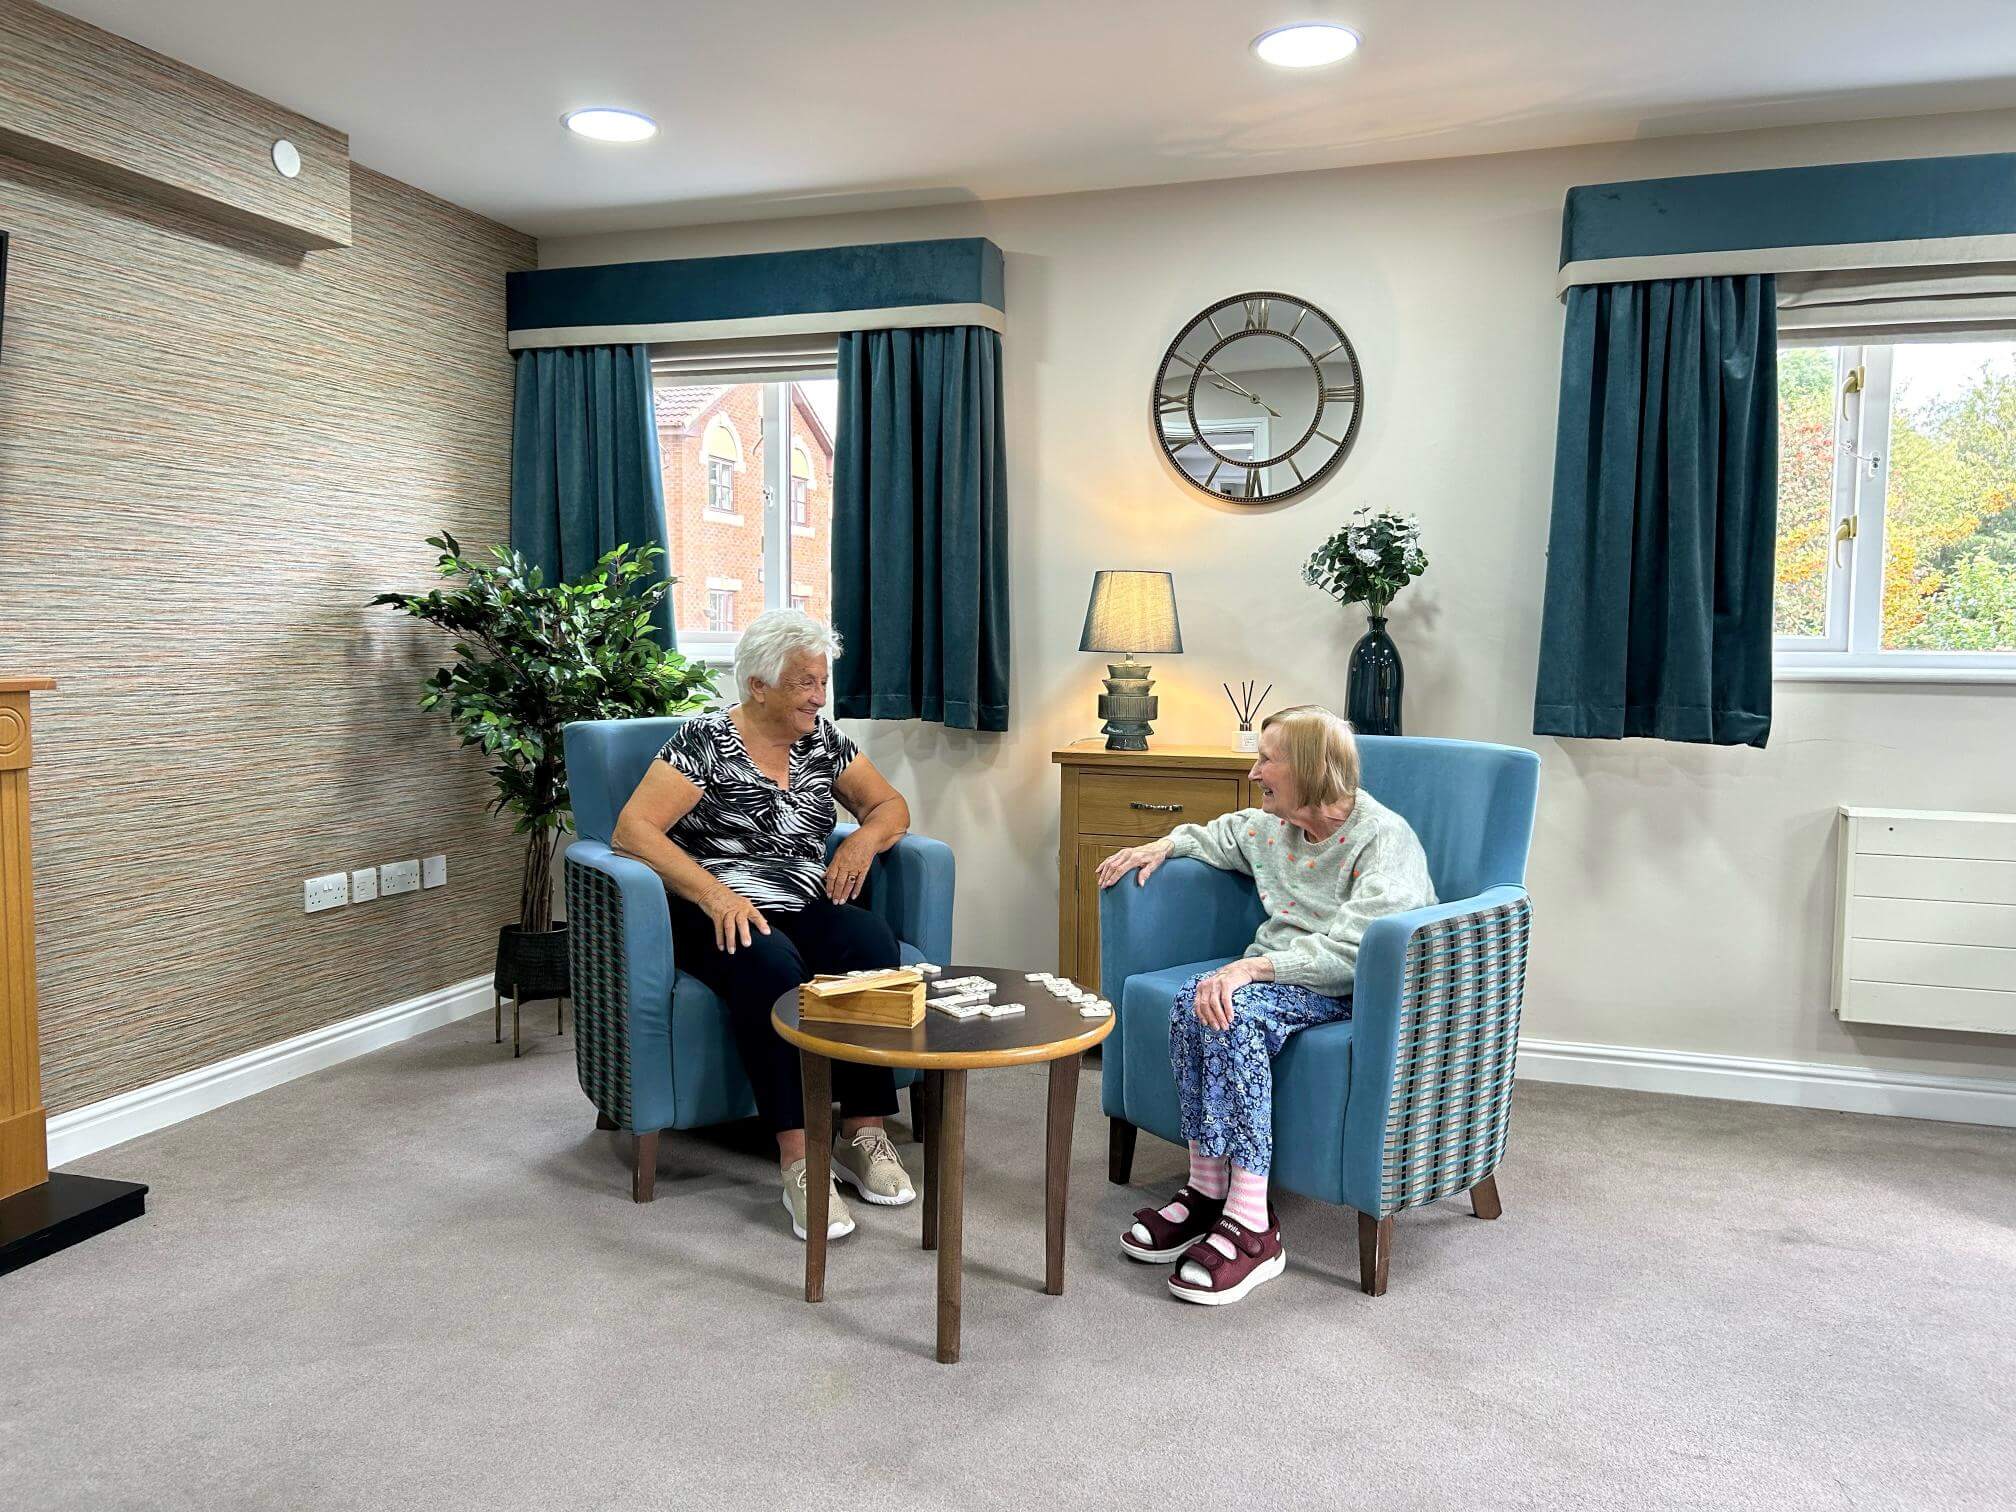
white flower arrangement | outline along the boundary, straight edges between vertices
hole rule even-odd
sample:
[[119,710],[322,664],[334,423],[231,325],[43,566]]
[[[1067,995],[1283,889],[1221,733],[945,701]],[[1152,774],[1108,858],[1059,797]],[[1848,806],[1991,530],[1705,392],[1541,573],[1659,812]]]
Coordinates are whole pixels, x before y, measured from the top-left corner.
[[1346,604],[1365,603],[1373,617],[1380,617],[1397,592],[1426,571],[1427,557],[1420,543],[1421,528],[1418,516],[1376,511],[1365,505],[1311,554],[1303,568],[1303,579]]

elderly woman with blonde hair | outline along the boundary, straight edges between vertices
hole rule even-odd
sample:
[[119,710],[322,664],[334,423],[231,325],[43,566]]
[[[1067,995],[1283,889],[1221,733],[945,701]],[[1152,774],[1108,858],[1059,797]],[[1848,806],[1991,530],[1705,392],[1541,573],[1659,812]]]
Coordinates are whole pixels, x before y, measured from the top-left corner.
[[1178,1262],[1168,1284],[1177,1298],[1205,1304],[1235,1303],[1286,1266],[1279,1223],[1266,1194],[1272,1158],[1272,1061],[1296,1030],[1348,1018],[1359,943],[1371,920],[1436,902],[1423,848],[1406,820],[1358,787],[1359,756],[1348,724],[1325,708],[1305,706],[1280,711],[1264,723],[1252,774],[1263,803],[1202,825],[1180,825],[1164,839],[1118,852],[1101,864],[1099,882],[1108,887],[1132,872],[1141,884],[1170,857],[1187,857],[1254,876],[1265,916],[1243,957],[1188,982],[1175,998],[1171,1019],[1171,1054],[1190,1154],[1190,1178],[1165,1207],[1140,1209],[1120,1245],[1129,1258],[1151,1263]]

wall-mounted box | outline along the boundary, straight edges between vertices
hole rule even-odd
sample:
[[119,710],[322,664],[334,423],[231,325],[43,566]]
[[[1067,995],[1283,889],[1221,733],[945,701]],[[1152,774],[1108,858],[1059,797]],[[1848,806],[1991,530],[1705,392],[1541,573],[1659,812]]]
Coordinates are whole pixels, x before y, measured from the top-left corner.
[[2016,814],[1841,808],[1833,1011],[1844,1022],[2016,1034]]

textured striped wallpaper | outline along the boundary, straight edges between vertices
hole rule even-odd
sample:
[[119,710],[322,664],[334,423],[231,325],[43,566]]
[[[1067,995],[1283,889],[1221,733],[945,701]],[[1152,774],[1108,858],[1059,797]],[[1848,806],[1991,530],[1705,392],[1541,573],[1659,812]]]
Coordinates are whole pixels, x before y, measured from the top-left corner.
[[[0,0],[0,151],[48,161],[161,201],[185,205],[296,247],[340,247],[350,242],[349,144],[345,134],[149,49],[29,0]],[[301,173],[290,180],[275,171],[270,148],[283,136],[301,153]]]
[[[13,233],[0,366],[0,672],[54,675],[61,687],[35,697],[34,829],[44,1101],[56,1113],[487,971],[498,925],[515,916],[519,848],[506,823],[483,815],[490,790],[479,758],[460,752],[444,718],[415,708],[415,684],[446,652],[439,634],[364,605],[371,593],[432,582],[425,534],[445,525],[473,546],[505,535],[511,388],[503,337],[504,273],[534,264],[532,240],[361,168],[353,174],[353,247],[304,254],[279,250],[181,211],[0,157],[0,227]],[[439,852],[449,855],[450,886],[311,916],[301,913],[304,877]]]

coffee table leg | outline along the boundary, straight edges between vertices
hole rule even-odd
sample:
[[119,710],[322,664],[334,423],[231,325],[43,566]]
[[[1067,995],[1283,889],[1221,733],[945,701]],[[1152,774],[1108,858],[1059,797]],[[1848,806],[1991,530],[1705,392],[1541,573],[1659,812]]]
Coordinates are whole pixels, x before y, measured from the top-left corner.
[[1065,1225],[1072,1141],[1081,1056],[1073,1055],[1050,1061],[1046,1141],[1046,1294],[1062,1295],[1064,1275]]
[[940,1137],[937,1125],[943,1096],[941,1072],[925,1072],[922,1083],[924,1128],[921,1135],[923,1146],[922,1236],[921,1247],[928,1252],[936,1247],[938,1226],[938,1173]]
[[963,1070],[943,1071],[935,1114],[938,1131],[938,1306],[936,1359],[941,1363],[956,1363],[960,1356],[965,1121],[967,1072]]
[[807,1302],[822,1302],[828,1241],[832,1120],[831,1063],[829,1059],[801,1049],[802,1080],[805,1115],[807,1197],[805,1291]]

